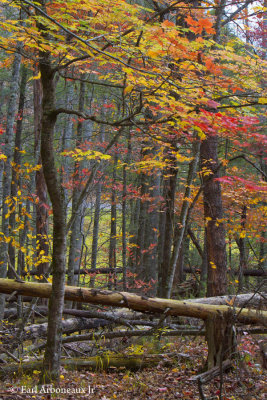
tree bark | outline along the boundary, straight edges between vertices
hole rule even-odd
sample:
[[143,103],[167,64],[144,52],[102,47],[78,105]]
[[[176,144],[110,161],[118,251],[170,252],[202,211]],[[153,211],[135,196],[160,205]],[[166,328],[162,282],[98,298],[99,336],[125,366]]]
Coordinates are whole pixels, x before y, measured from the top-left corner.
[[218,138],[215,136],[210,136],[201,142],[201,164],[204,188],[203,190],[204,212],[204,216],[206,228],[207,238],[208,275],[207,296],[214,296],[225,295],[227,288],[227,276],[226,278],[227,266],[226,248],[225,237],[225,231],[223,223],[223,212],[220,183],[215,179],[219,177],[218,170],[218,159],[217,154]]
[[[206,227],[208,272],[207,289],[207,296],[216,296],[225,295],[227,288],[227,259],[226,252],[225,231],[223,223],[223,212],[220,183],[215,179],[219,176],[217,171],[218,167],[217,147],[218,138],[215,136],[210,136],[201,142],[201,164],[204,188],[203,190],[204,212],[204,218]],[[216,320],[207,322],[206,327],[208,346],[209,350],[208,361],[208,367],[211,368],[219,365],[222,360],[226,359],[226,353],[233,349],[234,340],[233,338],[234,334],[230,327],[226,327],[228,321],[231,325],[231,319],[227,320],[217,318]],[[231,339],[226,343],[223,335],[230,334],[231,331]],[[230,346],[229,351],[224,351],[227,344]],[[216,328],[212,325],[216,324]]]

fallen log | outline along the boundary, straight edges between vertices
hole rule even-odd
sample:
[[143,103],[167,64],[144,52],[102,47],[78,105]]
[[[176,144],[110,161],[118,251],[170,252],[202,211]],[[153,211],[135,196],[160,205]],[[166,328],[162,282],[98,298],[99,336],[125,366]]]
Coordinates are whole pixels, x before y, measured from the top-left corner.
[[[133,325],[154,326],[157,325],[157,322],[149,321],[138,319],[134,320],[134,319],[127,320],[128,317],[133,318],[135,315],[127,315],[127,313],[97,312],[99,311],[89,310],[65,309],[63,311],[63,315],[68,315],[75,316],[79,318],[85,318],[90,319],[95,318],[108,320],[120,325],[124,325],[130,327]],[[48,316],[48,306],[39,306],[32,309],[32,314],[37,316]],[[5,310],[4,318],[13,318],[17,316],[17,309],[13,308],[9,310]],[[176,327],[173,325],[169,327]]]
[[[99,371],[100,370],[106,370],[109,368],[125,368],[131,370],[136,370],[157,365],[160,363],[167,366],[173,365],[175,361],[183,359],[190,359],[189,355],[181,353],[171,353],[169,354],[151,354],[147,355],[143,354],[139,355],[107,355],[91,357],[85,359],[81,358],[63,359],[61,360],[61,364],[64,368],[74,370],[90,369]],[[8,365],[0,368],[0,377],[3,378],[9,375],[30,373],[34,370],[41,371],[42,367],[42,361],[31,361],[22,363]]]
[[[182,300],[190,303],[196,303],[218,305],[230,305],[236,307],[254,307],[260,309],[267,309],[267,293],[248,293],[246,294],[221,296],[204,298],[188,299]],[[100,317],[97,315],[97,311],[87,310],[68,309],[64,309],[63,312],[64,315],[70,315],[83,318],[89,318]],[[139,312],[135,315],[129,315],[129,312],[127,313],[109,313],[111,317],[121,319],[138,319],[136,318],[143,315]],[[15,318],[17,315],[17,308],[10,308],[5,310],[4,315],[4,319]],[[47,315],[48,311],[48,306],[38,306],[32,311],[37,315]],[[29,301],[33,297],[26,297],[26,300]],[[109,315],[106,312],[105,315]]]
[[[125,312],[120,310],[120,312],[106,312],[104,313],[97,310],[90,309],[88,310],[71,309],[63,308],[63,315],[69,315],[77,317],[86,318],[102,318],[103,315],[108,318],[116,319],[134,320],[143,319],[143,313],[133,311],[126,309]],[[32,309],[32,314],[39,316],[46,316],[48,313],[48,306],[44,306],[40,305],[41,306],[35,306],[33,310]],[[13,307],[11,308],[6,308],[4,314],[4,319],[8,319],[12,318],[13,319],[17,317],[17,308]],[[26,310],[30,307],[26,305],[24,308]],[[32,296],[28,298],[32,300]]]
[[[12,303],[17,302],[17,293],[15,297],[14,295],[12,298],[9,296],[7,296],[6,301],[8,303]],[[31,302],[32,300],[32,296],[23,296],[22,298],[22,302]]]
[[[85,268],[78,270],[74,271],[74,275],[83,275],[88,274],[92,275],[99,274],[110,274],[114,275],[114,273],[118,274],[123,272],[123,268],[108,268],[102,267],[104,268],[98,268],[94,269],[90,268]],[[30,275],[31,276],[38,276],[42,275],[38,272],[36,271],[23,271],[21,275],[22,277]],[[49,274],[52,275],[52,273]]]
[[217,305],[230,305],[236,307],[256,307],[262,309],[267,308],[267,293],[248,293],[246,294],[221,296],[204,298],[188,299],[184,300],[185,302],[194,303],[208,304]]
[[[258,268],[260,269],[244,269],[243,274],[243,276],[255,276],[253,277],[260,276],[267,276],[267,270],[262,269]],[[185,273],[192,274],[200,274],[200,269],[198,268],[185,268],[184,271]],[[237,271],[231,271],[232,274],[237,275],[240,273]]]
[[[118,325],[130,325],[150,326],[155,327],[158,325],[150,321],[131,321],[127,324],[127,320],[122,324],[120,320],[115,319],[103,318],[96,319],[74,318],[69,318],[71,319],[62,320],[62,334],[70,334],[77,331],[92,329],[102,328],[111,325],[116,321]],[[24,340],[31,340],[37,338],[45,337],[47,332],[47,322],[39,324],[33,324],[24,328]],[[14,331],[15,335],[21,329],[17,328]],[[6,336],[3,340],[5,342],[10,339]],[[172,325],[176,328],[177,326]]]
[[[234,310],[230,307],[225,305],[213,305],[166,299],[141,296],[126,292],[119,292],[104,290],[90,289],[78,287],[65,286],[65,300],[69,300],[79,302],[129,308],[133,310],[154,313],[163,313],[167,315],[187,316],[206,320],[218,315],[225,316],[232,312],[234,312],[234,320],[244,323],[253,323],[267,324],[267,311],[258,311],[242,308],[244,309],[235,308]],[[16,291],[20,295],[30,295],[34,297],[49,298],[52,291],[52,285],[48,283],[19,282],[15,280],[5,279],[0,278],[0,293],[10,294]]]
[[[148,329],[146,330],[130,330],[110,332],[92,333],[83,334],[79,335],[64,337],[62,339],[62,344],[78,342],[94,341],[119,338],[123,338],[123,340],[127,340],[127,338],[135,337],[139,337],[152,336],[160,333],[152,329]],[[205,331],[201,329],[192,329],[189,327],[181,327],[180,329],[163,331],[160,335],[165,337],[170,336],[205,336]],[[32,347],[31,347],[26,351],[34,351],[41,350],[45,348],[45,343]]]
[[206,384],[217,376],[220,375],[221,371],[224,371],[231,368],[232,364],[230,360],[225,360],[222,364],[221,368],[219,367],[215,367],[207,371],[193,377],[189,380],[196,381],[200,381],[202,385],[203,384]]
[[[69,318],[71,319],[62,320],[62,334],[70,334],[74,332],[79,331],[91,329],[95,329],[101,327],[108,326],[106,325],[111,325],[112,322],[108,321],[104,319],[96,319],[92,320],[80,318]],[[47,322],[40,324],[35,324],[28,326],[24,327],[24,340],[38,338],[45,337],[47,333],[47,327],[48,323]],[[19,332],[19,328],[16,328],[14,333]]]
[[[127,338],[136,337],[154,336],[157,333],[164,337],[189,336],[205,336],[206,332],[202,327],[196,328],[197,327],[192,328],[187,326],[182,326],[178,329],[170,330],[164,330],[163,332],[155,331],[154,329],[140,330],[129,330],[97,333],[90,333],[77,335],[73,336],[63,337],[62,340],[62,344],[68,343],[79,342],[94,341],[110,339],[123,338],[123,340],[127,340]],[[237,333],[241,335],[245,332],[245,334],[267,334],[267,328],[255,327],[257,328],[248,328],[245,330],[242,328],[237,328]],[[34,351],[41,350],[45,348],[45,343],[30,347],[27,351]]]
[[190,379],[190,380],[195,381],[197,382],[199,391],[200,397],[201,400],[206,400],[206,399],[203,392],[202,385],[207,383],[209,382],[217,376],[221,374],[225,371],[230,369],[232,365],[230,360],[225,360],[220,367],[215,367],[209,370]]

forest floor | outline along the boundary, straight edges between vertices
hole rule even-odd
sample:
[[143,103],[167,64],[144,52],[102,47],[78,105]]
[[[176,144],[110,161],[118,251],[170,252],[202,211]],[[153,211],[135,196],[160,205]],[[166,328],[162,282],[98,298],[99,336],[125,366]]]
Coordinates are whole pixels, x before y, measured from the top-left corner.
[[[175,361],[173,366],[167,368],[160,364],[156,367],[130,372],[123,369],[112,369],[107,372],[74,371],[61,370],[60,383],[50,388],[45,388],[41,394],[41,388],[37,387],[39,371],[33,371],[32,376],[28,375],[8,377],[0,384],[0,400],[9,400],[32,399],[38,400],[54,399],[77,400],[89,399],[96,400],[140,400],[144,399],[153,400],[172,400],[176,399],[187,400],[201,400],[197,384],[193,378],[199,373],[207,355],[207,347],[203,338],[177,338],[161,347],[161,351],[182,353],[191,356],[185,361]],[[256,339],[246,334],[240,341],[238,355],[233,363],[232,371],[223,375],[223,383],[220,397],[220,376],[214,378],[212,382],[203,385],[203,392],[206,399],[237,400],[262,400],[267,398],[267,371],[261,368],[259,350]],[[132,345],[132,350],[151,352],[151,344],[149,340],[141,345]],[[54,390],[61,391],[61,394],[48,394]]]

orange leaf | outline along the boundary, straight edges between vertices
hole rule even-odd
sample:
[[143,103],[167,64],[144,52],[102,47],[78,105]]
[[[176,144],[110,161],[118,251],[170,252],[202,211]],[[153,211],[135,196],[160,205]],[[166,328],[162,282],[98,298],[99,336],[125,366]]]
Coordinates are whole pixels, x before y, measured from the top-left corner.
[[198,22],[194,20],[193,19],[191,16],[189,16],[185,19],[188,24],[189,25],[193,26],[197,26],[198,24]]
[[166,20],[160,25],[163,27],[172,27],[176,25],[172,22],[168,20]]
[[206,32],[211,34],[217,32],[212,28],[213,24],[209,19],[201,19],[197,22],[200,24],[198,25],[202,27],[203,30],[205,27]]

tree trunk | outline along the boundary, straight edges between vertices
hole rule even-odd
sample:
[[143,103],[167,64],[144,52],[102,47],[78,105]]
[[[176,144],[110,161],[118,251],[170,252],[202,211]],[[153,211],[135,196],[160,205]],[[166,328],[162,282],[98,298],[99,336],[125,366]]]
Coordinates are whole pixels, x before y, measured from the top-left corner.
[[[225,295],[227,288],[227,262],[225,236],[225,231],[223,223],[223,213],[220,183],[215,179],[219,176],[217,171],[218,167],[217,146],[218,138],[215,136],[210,136],[201,142],[201,166],[202,170],[204,187],[203,191],[204,211],[204,218],[206,227],[208,271],[207,292],[207,296],[216,296]],[[217,318],[213,323],[207,321],[206,330],[206,334],[209,350],[208,363],[209,368],[217,366],[224,360],[229,351],[234,351],[232,345],[234,344],[233,331],[230,326],[226,327],[227,322],[231,323],[231,319],[227,320]],[[225,341],[224,334],[232,332],[227,344]],[[228,350],[224,346],[228,344],[231,346]],[[216,323],[216,328],[212,328],[214,323]]]
[[[158,278],[157,295],[161,297],[162,289],[162,276],[163,256],[164,250],[165,236],[166,214],[166,206],[164,202],[161,202],[159,210],[159,233],[157,250],[158,268]],[[163,184],[161,184],[162,188],[162,196],[164,200],[166,197],[166,192],[167,188],[165,179],[162,176],[161,181],[163,181]]]
[[228,310],[230,311],[224,315],[215,315],[205,321],[206,333],[206,339],[208,343],[208,349],[207,368],[210,369],[215,367],[219,367],[221,363],[229,358],[232,358],[233,353],[236,351],[236,338],[233,325],[234,321],[234,314],[232,310]]
[[144,198],[147,193],[147,177],[145,173],[141,173],[141,185],[140,196],[141,196],[140,200],[140,205],[138,222],[137,224],[138,228],[136,244],[137,244],[136,251],[136,260],[135,271],[139,279],[143,279],[143,259],[145,247],[145,231],[147,215],[147,210],[148,206],[147,202]]
[[[43,170],[47,188],[52,205],[53,215],[53,242],[52,265],[53,278],[52,289],[49,301],[48,327],[46,348],[44,358],[43,369],[41,378],[42,382],[50,382],[59,378],[60,363],[61,355],[61,330],[62,314],[64,303],[65,269],[66,239],[66,214],[64,204],[64,194],[61,187],[55,163],[54,144],[53,140],[54,136],[54,129],[56,121],[55,106],[56,102],[55,93],[55,72],[52,67],[51,55],[49,51],[40,51],[39,58],[39,63],[41,75],[41,80],[43,92],[41,130],[41,154]],[[38,23],[38,27],[42,36],[46,38],[46,27]],[[42,2],[43,7],[46,3]]]
[[[16,170],[21,163],[21,158],[22,142],[21,138],[22,136],[23,118],[25,98],[26,91],[27,77],[27,70],[25,66],[22,67],[20,89],[19,104],[18,111],[19,117],[16,122],[15,145],[14,153],[13,158],[14,166],[12,170],[11,189],[11,197],[16,197],[19,185],[19,178],[18,174]],[[11,240],[9,243],[9,258],[12,266],[15,268],[15,248]],[[14,211],[10,216],[9,220],[10,230],[12,236],[16,225],[16,214]],[[7,276],[14,279],[14,274],[12,273]],[[18,274],[20,275],[21,270],[17,270]]]
[[[12,145],[14,133],[14,124],[17,107],[17,100],[20,77],[21,54],[15,53],[12,70],[7,113],[4,153],[6,157],[4,165],[4,169],[2,189],[2,222],[1,231],[4,240],[1,241],[0,248],[0,262],[1,266],[0,271],[0,278],[5,278],[7,274],[8,258],[8,243],[6,239],[9,237],[9,220],[8,215],[9,207],[6,201],[10,195],[11,189],[11,179],[12,169],[11,165],[12,151]],[[5,297],[0,295],[0,320],[2,322],[5,305]],[[21,47],[20,43],[19,47]]]
[[116,255],[117,249],[117,237],[116,239],[117,231],[117,209],[116,200],[117,202],[116,193],[116,188],[117,174],[116,172],[118,156],[115,149],[113,172],[112,184],[111,193],[111,210],[110,219],[111,217],[110,226],[110,232],[109,255],[109,267],[114,273],[109,275],[108,288],[111,289],[113,284],[116,290],[116,279],[117,253]]
[[166,284],[166,291],[165,296],[170,299],[173,286],[173,282],[177,263],[181,249],[184,236],[187,228],[189,208],[190,204],[188,200],[191,194],[191,187],[195,176],[199,158],[200,142],[196,137],[192,148],[192,155],[193,159],[189,166],[188,174],[184,196],[181,210],[179,218],[179,223],[175,232],[174,242],[172,256],[170,262]]
[[127,172],[126,167],[130,162],[132,148],[131,147],[131,134],[129,131],[128,136],[128,144],[127,153],[125,159],[125,163],[123,166],[123,182],[122,205],[122,256],[123,278],[123,290],[126,291],[127,289],[127,226],[126,228],[127,217],[126,212],[127,214]]
[[[95,206],[94,215],[93,235],[92,242],[91,266],[92,274],[96,269],[97,265],[98,245],[99,222],[100,221],[101,201],[102,184],[99,180],[96,184]],[[94,287],[95,279],[93,275],[90,279],[90,287]]]
[[223,221],[223,212],[220,183],[215,179],[219,177],[218,170],[217,143],[219,139],[215,136],[210,136],[201,142],[201,166],[202,170],[204,187],[203,191],[204,211],[204,215],[207,237],[208,274],[207,296],[216,296],[225,294],[227,289],[227,276],[226,278],[227,266],[226,248],[225,237],[225,231]]
[[154,173],[151,177],[149,196],[151,198],[150,203],[148,210],[148,217],[146,227],[146,242],[145,249],[147,250],[143,257],[144,269],[144,278],[145,282],[149,283],[150,287],[148,293],[155,296],[157,287],[155,283],[158,278],[158,264],[157,249],[158,241],[159,219],[159,213],[158,209],[160,205],[159,197],[160,195],[160,176],[158,172],[154,172]]
[[[37,258],[39,262],[37,268],[37,274],[45,274],[48,270],[49,266],[49,262],[45,261],[41,262],[41,259],[47,257],[49,252],[48,233],[48,229],[47,190],[44,176],[42,168],[36,172],[35,182],[36,186],[36,193],[38,201],[36,205],[36,240],[37,244],[36,246]],[[38,164],[42,164],[40,150],[41,129],[42,107],[42,87],[40,79],[35,79],[33,85],[34,107],[34,122],[35,144],[35,159]]]
[[[243,285],[244,271],[246,268],[246,253],[245,242],[245,238],[241,235],[235,239],[238,246],[239,252],[239,259],[238,280],[238,287],[239,291],[242,291]],[[244,231],[245,229],[246,219],[246,215],[247,207],[243,206],[242,210],[241,219],[241,226]]]
[[165,178],[163,184],[167,187],[162,191],[165,195],[165,220],[164,243],[163,248],[161,265],[159,267],[159,296],[163,297],[167,297],[167,292],[168,274],[170,269],[171,259],[171,253],[173,241],[174,227],[174,202],[176,190],[176,183],[178,170],[176,157],[173,155],[172,159],[169,160],[170,166],[166,172],[169,176]]
[[[225,235],[225,231],[223,221],[223,210],[220,183],[215,179],[219,177],[218,170],[218,136],[207,135],[206,139],[201,142],[201,165],[204,188],[203,190],[204,216],[206,231],[207,257],[208,268],[207,275],[207,296],[217,296],[225,294],[227,289],[227,261]],[[226,359],[226,355],[231,355],[236,351],[233,347],[235,341],[231,318],[227,319],[221,319],[217,316],[216,326],[208,321],[206,324],[206,336],[209,350],[208,359],[208,367],[211,368],[220,365]],[[214,41],[219,43],[221,38],[222,19],[226,2],[225,0],[221,0],[216,11],[216,16]],[[226,341],[226,334],[229,334]]]
[[[68,285],[76,285],[77,283],[78,275],[74,272],[78,270],[80,266],[81,248],[81,242],[82,220],[83,220],[82,213],[82,206],[80,210],[76,211],[77,207],[77,202],[79,198],[80,194],[80,189],[76,182],[79,181],[80,171],[81,167],[79,162],[75,162],[74,168],[73,185],[72,208],[72,216],[74,219],[72,226],[70,237],[70,243],[68,263]],[[80,112],[84,112],[85,92],[85,83],[81,81],[80,85],[79,102],[79,106],[78,108]],[[77,148],[81,145],[83,134],[83,123],[80,121],[78,121],[77,129],[76,148]]]

